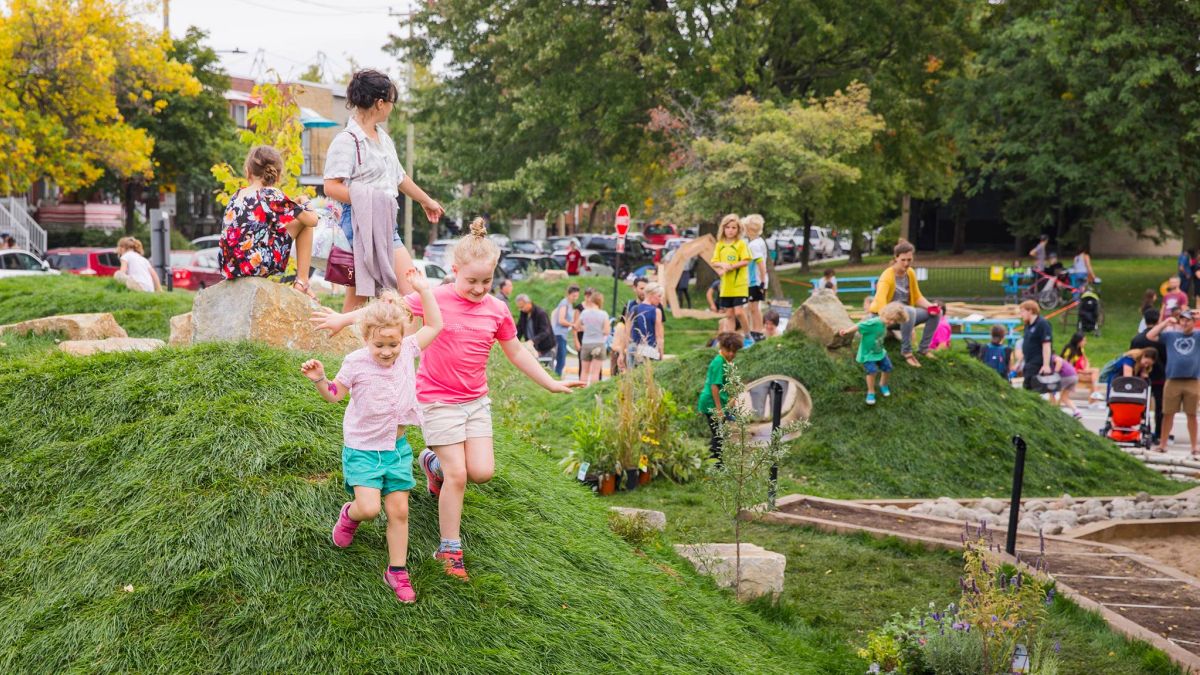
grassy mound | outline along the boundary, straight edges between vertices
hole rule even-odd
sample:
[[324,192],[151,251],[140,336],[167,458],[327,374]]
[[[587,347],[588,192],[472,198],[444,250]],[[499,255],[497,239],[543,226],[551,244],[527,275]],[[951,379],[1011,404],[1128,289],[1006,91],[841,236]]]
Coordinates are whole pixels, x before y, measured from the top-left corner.
[[410,565],[420,601],[414,607],[397,604],[380,577],[386,561],[382,522],[365,524],[351,549],[335,549],[328,531],[345,496],[339,481],[340,407],[323,403],[297,372],[300,355],[245,345],[208,345],[142,354],[111,354],[84,359],[39,355],[0,363],[0,391],[8,423],[0,428],[0,661],[0,672],[63,670],[97,671],[544,672],[600,671],[711,672],[817,672],[827,662],[803,627],[780,627],[737,605],[686,569],[662,564],[670,555],[639,556],[607,530],[604,504],[559,474],[552,461],[522,446],[507,429],[497,426],[498,477],[489,484],[469,490],[464,523],[472,581],[466,585],[447,578],[430,558],[437,541],[435,505],[419,490],[412,497]]
[[[794,445],[784,472],[792,474],[802,492],[843,498],[1005,495],[1010,487],[1013,458],[1011,435],[1020,433],[1028,443],[1025,483],[1026,494],[1109,495],[1146,490],[1153,493],[1177,493],[1181,485],[1161,477],[1031,393],[1012,389],[992,372],[963,353],[944,353],[918,370],[897,364],[892,383],[893,395],[870,409],[862,402],[865,390],[861,367],[851,359],[835,356],[794,334],[744,350],[735,361],[746,381],[771,374],[790,375],[806,385],[815,404],[811,428]],[[656,368],[656,380],[673,393],[681,405],[694,409],[712,351],[699,349]],[[556,431],[565,434],[569,428],[570,408],[589,403],[581,398],[567,400],[541,399],[533,407],[549,407],[548,423],[564,425]],[[698,435],[708,433],[698,413],[692,431]]]
[[56,276],[38,277],[28,276],[0,280],[0,325],[55,315],[78,313],[111,312],[118,323],[132,336],[166,339],[170,335],[169,317],[191,311],[194,294],[186,291],[176,291],[168,293],[143,293],[131,291],[110,278],[90,278],[64,274]]

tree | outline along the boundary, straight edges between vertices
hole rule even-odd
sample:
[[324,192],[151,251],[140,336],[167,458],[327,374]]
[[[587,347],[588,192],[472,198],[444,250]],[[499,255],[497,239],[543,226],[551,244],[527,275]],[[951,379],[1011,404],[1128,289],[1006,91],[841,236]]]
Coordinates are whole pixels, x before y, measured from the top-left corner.
[[1044,0],[995,5],[984,27],[989,39],[975,61],[973,75],[961,81],[960,96],[972,134],[985,142],[976,165],[984,182],[1007,195],[1005,215],[1019,234],[1036,234],[1052,228],[1060,238],[1084,242],[1091,227],[1101,220],[1141,233],[1163,226],[1184,233],[1190,244],[1197,240],[1194,213],[1200,202],[1200,116],[1200,75],[1194,41],[1200,29],[1200,7],[1162,0],[1052,2]]
[[118,107],[154,114],[169,106],[164,94],[197,95],[202,87],[189,66],[168,57],[168,45],[135,17],[125,15],[126,3],[109,0],[10,0],[7,14],[0,14],[0,192],[21,192],[41,177],[49,178],[69,193],[92,185],[108,169],[120,176],[153,176],[153,138],[146,130],[134,127]]
[[[229,78],[222,69],[217,54],[204,43],[208,34],[192,26],[182,39],[172,41],[169,58],[191,66],[194,77],[201,83],[201,91],[192,97],[174,93],[164,95],[167,107],[153,115],[135,108],[128,112],[127,118],[134,127],[146,130],[154,140],[153,154],[154,176],[146,184],[153,196],[162,190],[177,192],[179,200],[177,223],[182,228],[190,227],[192,219],[190,205],[193,200],[211,201],[216,184],[210,172],[211,165],[224,161],[235,161],[242,148],[237,142],[236,127],[227,112],[227,104],[223,95],[229,86]],[[127,213],[126,229],[131,229],[135,189],[143,180],[140,176],[119,179]]]
[[[675,208],[678,215],[691,215],[707,220],[727,211],[760,212],[774,225],[803,222],[807,242],[814,221],[834,213],[829,197],[838,186],[858,183],[863,172],[851,163],[883,128],[883,119],[869,110],[870,93],[866,86],[855,82],[848,89],[821,100],[796,101],[783,105],[742,96],[735,98],[719,118],[715,135],[699,137],[691,146],[692,157],[679,172],[676,191],[680,198]],[[807,268],[809,250],[804,247],[803,266]]]
[[[258,84],[251,93],[262,103],[249,111],[247,120],[250,128],[240,131],[239,138],[245,150],[257,145],[269,145],[279,151],[283,159],[284,169],[275,185],[287,194],[305,193],[311,196],[316,193],[310,188],[302,188],[298,181],[303,165],[303,155],[301,139],[303,129],[300,119],[300,111],[290,87],[285,87],[281,81],[276,84]],[[241,169],[234,169],[228,162],[212,165],[211,172],[221,186],[216,198],[225,205],[238,190],[246,185],[246,180]]]

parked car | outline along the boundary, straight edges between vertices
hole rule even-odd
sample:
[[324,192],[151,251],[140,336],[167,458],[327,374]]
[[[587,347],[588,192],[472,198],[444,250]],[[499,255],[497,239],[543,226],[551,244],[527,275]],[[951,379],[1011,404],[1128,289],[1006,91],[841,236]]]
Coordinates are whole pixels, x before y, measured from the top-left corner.
[[574,235],[568,236],[556,236],[548,237],[546,241],[545,251],[553,252],[566,249],[569,241],[578,239],[578,237]]
[[424,259],[414,259],[413,262],[415,268],[425,277],[431,282],[431,286],[440,285],[447,275],[446,269],[441,266]]
[[810,242],[813,253],[822,258],[832,257],[840,254],[840,247],[828,228],[815,226],[811,228],[810,237]]
[[642,231],[644,243],[661,246],[666,244],[670,240],[680,237],[678,229],[675,224],[652,223],[646,225]]
[[58,270],[52,269],[49,264],[30,252],[18,249],[0,250],[0,278],[48,274],[61,274]]
[[776,251],[776,263],[780,264],[799,261],[803,247],[803,231],[797,232],[795,228],[783,228],[773,232],[766,240],[769,250]]
[[114,248],[80,247],[53,248],[46,253],[46,262],[54,269],[76,275],[101,276],[111,276],[120,269],[120,260]]
[[556,270],[563,269],[563,265],[552,256],[540,254],[509,253],[500,258],[499,266],[507,278],[517,281],[530,278],[536,274],[548,270]]
[[512,251],[512,244],[511,240],[508,236],[503,234],[494,233],[487,235],[489,239],[495,243],[501,250],[504,253]]
[[423,259],[444,269],[448,268],[448,261],[446,255],[453,245],[455,240],[451,239],[438,239],[426,246],[424,252]]
[[172,269],[173,288],[187,290],[201,290],[219,283],[224,280],[224,275],[220,268],[218,258],[219,248],[207,248],[196,251],[184,250],[171,252],[170,264]]
[[[613,235],[583,235],[580,239],[580,248],[590,250],[599,254],[611,268],[616,266],[616,251],[617,237]],[[652,262],[652,254],[645,248],[640,240],[626,237],[625,251],[622,255],[621,269],[627,271],[648,263]]]
[[514,253],[537,254],[544,254],[545,252],[538,240],[526,239],[511,240],[511,248]]
[[196,249],[201,249],[214,248],[218,247],[221,237],[220,233],[201,237],[194,239],[190,242]]
[[665,263],[670,261],[681,247],[687,243],[693,241],[693,238],[679,237],[668,241],[663,248],[661,256],[661,262]]
[[[581,249],[580,252],[587,266],[579,271],[579,276],[584,277],[612,277],[614,273],[613,267],[599,254],[596,251]],[[552,256],[565,270],[566,254],[566,250],[555,251]]]

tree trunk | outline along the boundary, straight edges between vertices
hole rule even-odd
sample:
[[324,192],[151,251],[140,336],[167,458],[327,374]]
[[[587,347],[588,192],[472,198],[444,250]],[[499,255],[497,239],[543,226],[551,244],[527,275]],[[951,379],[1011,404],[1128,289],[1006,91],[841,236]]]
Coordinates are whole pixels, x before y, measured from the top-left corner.
[[803,247],[801,253],[801,271],[807,273],[809,269],[811,254],[811,234],[813,222],[813,218],[810,211],[805,211],[804,215],[803,240]]
[[131,179],[121,179],[122,203],[124,214],[124,227],[126,235],[132,235],[135,228],[135,219],[134,219],[136,204],[134,197],[134,181]]
[[856,228],[851,230],[851,248],[849,254],[849,258],[848,262],[851,264],[861,264],[863,255],[862,245],[863,241],[862,233]]
[[594,223],[595,215],[597,211],[596,207],[600,200],[596,200],[589,203],[587,226],[587,232],[594,232]]
[[954,208],[954,223],[952,253],[954,255],[962,255],[965,251],[966,223],[966,217],[967,211],[965,198],[961,195],[957,195],[953,198]]
[[1184,251],[1200,245],[1200,225],[1196,221],[1196,217],[1200,209],[1200,190],[1193,189],[1185,192],[1185,211],[1181,225],[1183,244]]
[[905,194],[902,196],[901,211],[901,217],[899,233],[899,238],[902,240],[911,241],[910,223],[911,213],[911,194]]

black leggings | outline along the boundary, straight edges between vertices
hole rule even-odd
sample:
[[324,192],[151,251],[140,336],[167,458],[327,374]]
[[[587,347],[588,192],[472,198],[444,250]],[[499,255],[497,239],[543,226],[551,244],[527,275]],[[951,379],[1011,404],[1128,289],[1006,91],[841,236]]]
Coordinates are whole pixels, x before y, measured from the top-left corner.
[[1154,429],[1153,434],[1156,439],[1160,438],[1163,415],[1163,398],[1164,384],[1155,385],[1151,384],[1151,392],[1154,403]]
[[719,429],[718,420],[713,414],[705,413],[705,417],[709,427],[711,435],[710,444],[710,457],[717,460],[717,466],[722,466],[722,447],[723,443]]
[[686,299],[687,308],[690,309],[692,308],[692,301],[691,301],[688,287],[677,288],[677,295],[681,303]]

